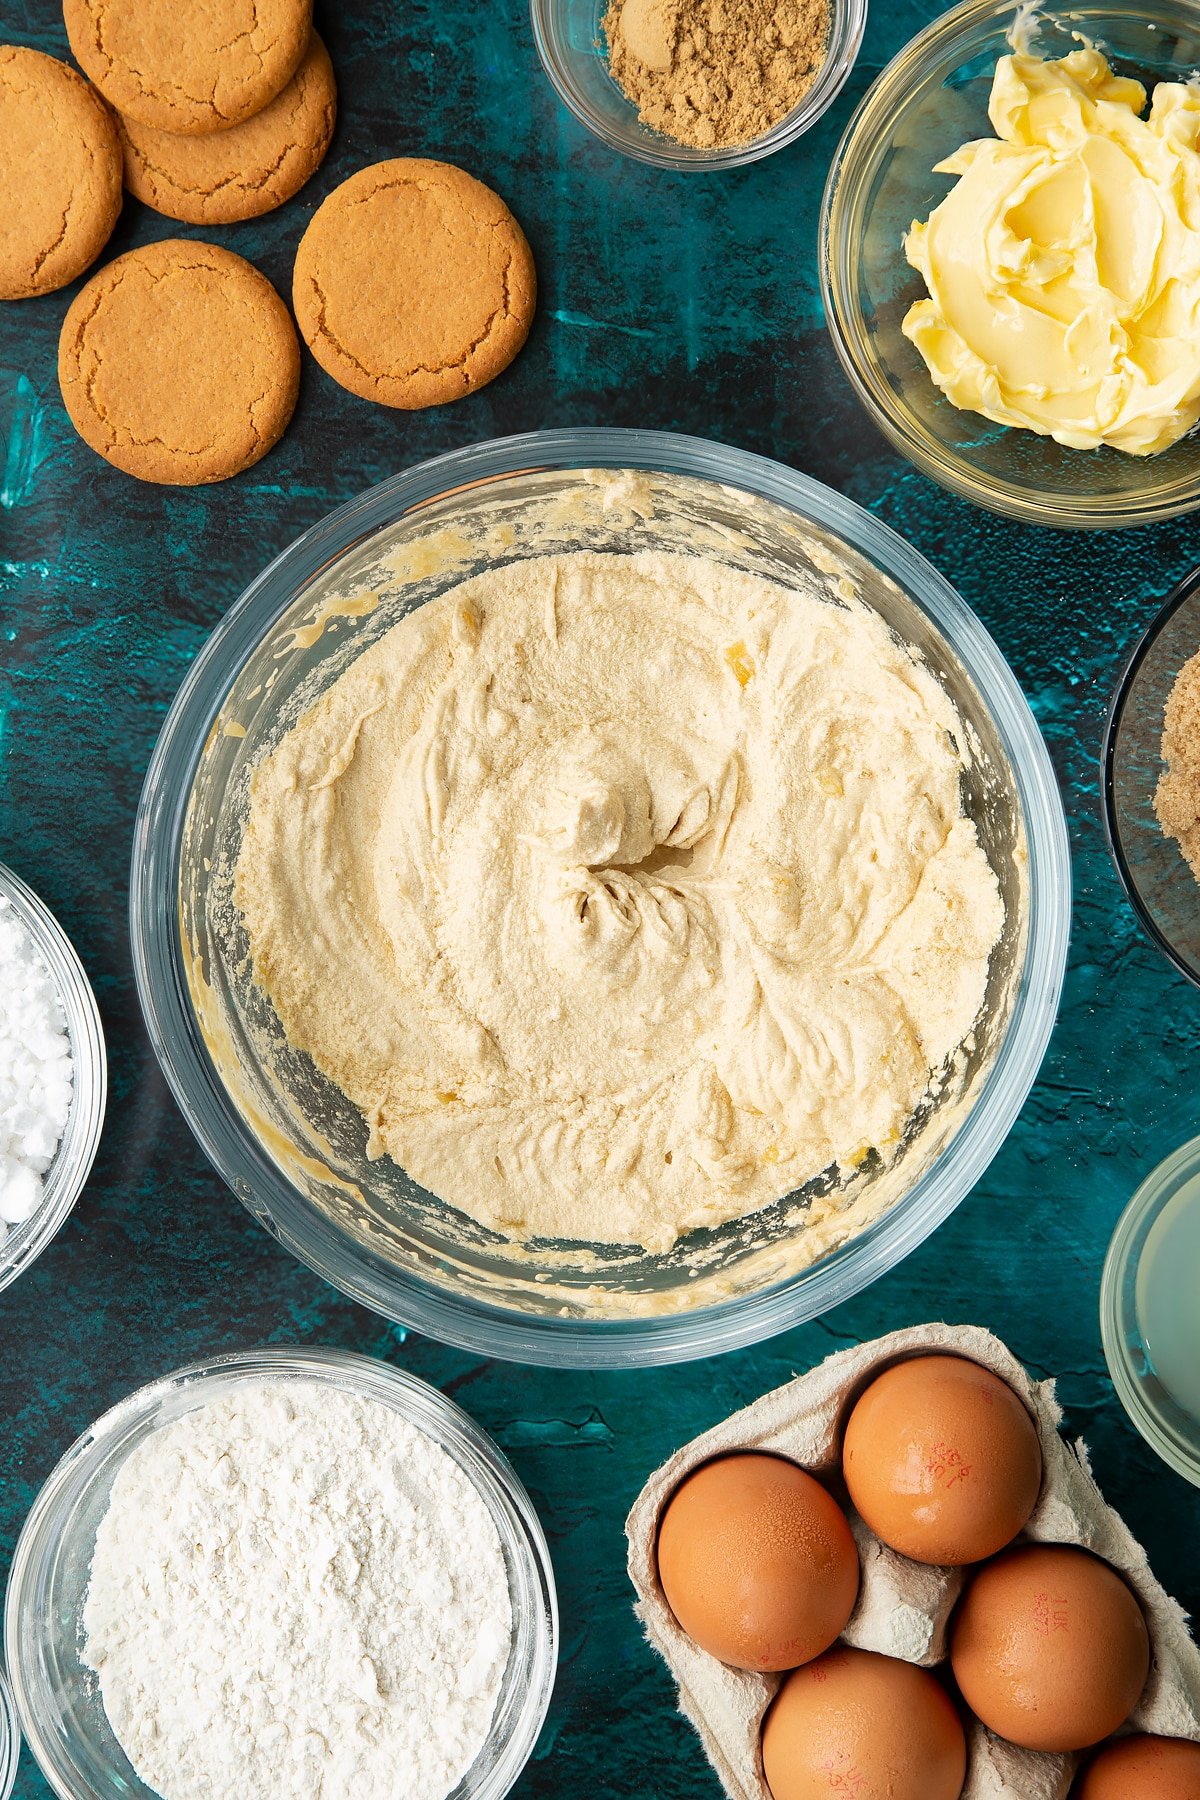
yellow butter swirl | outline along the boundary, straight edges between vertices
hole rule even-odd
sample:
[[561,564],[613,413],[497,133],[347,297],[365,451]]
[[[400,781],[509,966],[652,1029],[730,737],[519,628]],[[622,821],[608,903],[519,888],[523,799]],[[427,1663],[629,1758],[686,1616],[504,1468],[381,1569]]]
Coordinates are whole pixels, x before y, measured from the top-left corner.
[[924,279],[930,297],[911,306],[902,328],[953,405],[1085,450],[1107,445],[1138,456],[1157,453],[1183,437],[1200,419],[1200,86],[1159,83],[1148,116],[1143,85],[1114,75],[1100,51],[1083,47],[1054,62],[1023,54],[1004,56],[997,65],[988,110],[997,137],[970,142],[936,168],[960,179],[925,223],[915,223],[904,241],[908,260]]

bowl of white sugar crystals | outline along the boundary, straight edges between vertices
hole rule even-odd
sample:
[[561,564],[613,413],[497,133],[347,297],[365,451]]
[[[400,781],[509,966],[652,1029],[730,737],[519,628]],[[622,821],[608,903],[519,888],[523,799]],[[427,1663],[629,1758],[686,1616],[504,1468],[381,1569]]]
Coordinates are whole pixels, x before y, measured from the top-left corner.
[[383,1362],[335,1350],[273,1348],[217,1358],[154,1381],[111,1409],[68,1451],[39,1494],[14,1550],[5,1611],[5,1656],[25,1744],[60,1800],[492,1800],[507,1795],[534,1749],[551,1696],[557,1656],[557,1604],[547,1543],[528,1495],[501,1453],[461,1410],[430,1385]]
[[43,902],[10,870],[0,863],[0,1290],[16,1279],[50,1242],[71,1210],[90,1172],[102,1128],[106,1097],[106,1061],[103,1033],[94,994],[71,942]]

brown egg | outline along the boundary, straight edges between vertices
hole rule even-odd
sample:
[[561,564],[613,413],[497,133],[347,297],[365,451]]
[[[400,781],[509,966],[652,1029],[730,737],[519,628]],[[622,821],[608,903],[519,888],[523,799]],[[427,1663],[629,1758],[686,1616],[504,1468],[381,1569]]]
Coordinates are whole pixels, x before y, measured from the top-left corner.
[[964,1732],[952,1701],[934,1677],[910,1664],[856,1649],[839,1648],[791,1674],[784,1683],[767,1716],[762,1737],[763,1767],[773,1800],[830,1800],[831,1793],[845,1793],[859,1800],[959,1800],[967,1770]]
[[1082,1773],[1072,1793],[1073,1800],[1200,1800],[1200,1744],[1179,1739],[1140,1735],[1125,1738],[1101,1751]]
[[846,1518],[835,1501],[811,1476],[786,1459],[758,1452],[730,1455],[702,1466],[683,1481],[667,1505],[660,1524],[657,1549],[659,1576],[667,1599],[682,1629],[710,1654],[738,1668],[766,1671],[793,1668],[826,1650],[843,1629],[857,1600],[859,1558]]
[[1011,1550],[977,1572],[954,1614],[950,1661],[967,1706],[994,1732],[1016,1744],[1034,1750],[1064,1752],[1090,1747],[1120,1728],[1141,1695],[1149,1670],[1149,1639],[1140,1605],[1120,1575],[1101,1560],[1074,1546],[1034,1545]]
[[874,1533],[894,1550],[921,1563],[959,1565],[982,1560],[1005,1548],[1024,1526],[1036,1505],[1042,1478],[1042,1456],[1037,1430],[1025,1407],[1006,1384],[982,1366],[958,1356],[934,1355],[914,1358],[890,1368],[871,1384],[854,1407],[846,1429],[843,1453],[844,1476],[853,1504]]

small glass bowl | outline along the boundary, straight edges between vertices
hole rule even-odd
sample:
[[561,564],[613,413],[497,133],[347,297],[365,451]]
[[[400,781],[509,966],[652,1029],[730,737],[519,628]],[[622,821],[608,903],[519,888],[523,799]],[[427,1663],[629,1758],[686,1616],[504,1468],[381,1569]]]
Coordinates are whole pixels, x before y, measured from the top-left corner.
[[1200,886],[1176,843],[1163,833],[1154,810],[1154,796],[1163,767],[1161,745],[1166,701],[1181,667],[1200,650],[1200,569],[1196,569],[1177,587],[1136,646],[1119,684],[1109,715],[1104,751],[1103,788],[1106,832],[1117,871],[1132,908],[1148,935],[1181,974],[1200,986]]
[[7,867],[0,863],[0,895],[8,900],[28,931],[62,1001],[74,1065],[72,1099],[66,1127],[54,1160],[44,1178],[42,1201],[28,1220],[9,1228],[0,1239],[0,1291],[13,1282],[49,1244],[69,1214],[89,1175],[98,1146],[106,1107],[107,1069],[103,1031],[95,998],[79,958],[59,922],[39,898]]
[[797,106],[765,134],[745,144],[706,149],[681,144],[641,122],[638,112],[610,73],[602,22],[609,0],[530,0],[533,33],[541,61],[560,98],[577,119],[609,146],[642,162],[668,170],[705,171],[734,168],[754,162],[795,141],[815,124],[842,91],[859,53],[866,21],[867,0],[831,0],[830,36],[825,58],[814,82]]
[[4,1671],[0,1667],[0,1800],[8,1800],[16,1781],[21,1745],[21,1737],[13,1699]]
[[[1162,1357],[1156,1362],[1157,1335],[1147,1313],[1142,1263],[1149,1244],[1151,1258],[1165,1248],[1152,1237],[1164,1219],[1178,1231],[1178,1221],[1166,1217],[1187,1186],[1200,1178],[1200,1136],[1188,1142],[1161,1163],[1142,1184],[1119,1221],[1108,1250],[1101,1283],[1100,1322],[1106,1360],[1118,1398],[1140,1435],[1170,1467],[1200,1488],[1200,1418],[1184,1408],[1161,1377]],[[1200,1273],[1200,1261],[1194,1269],[1186,1258],[1191,1289]],[[1191,1228],[1189,1243],[1200,1249],[1200,1226]],[[1192,1202],[1200,1209],[1200,1195]]]
[[528,1495],[504,1457],[467,1415],[431,1385],[378,1360],[332,1349],[258,1349],[197,1363],[143,1387],[103,1415],[62,1458],[37,1497],[14,1550],[5,1611],[4,1643],[17,1711],[28,1747],[59,1800],[159,1800],[134,1771],[112,1732],[94,1674],[81,1661],[81,1622],[98,1528],[107,1510],[114,1482],[131,1453],[155,1431],[197,1407],[263,1381],[305,1380],[388,1405],[447,1452],[468,1477],[493,1518],[508,1570],[513,1618],[512,1646],[487,1744],[449,1800],[503,1800],[532,1754],[548,1708],[556,1670],[558,1626],[555,1584],[546,1539]]
[[1200,505],[1200,435],[1194,433],[1159,455],[1145,459],[1107,448],[1092,452],[1070,449],[1026,430],[999,426],[973,412],[957,409],[940,391],[900,327],[911,303],[925,297],[925,284],[904,258],[903,238],[914,221],[924,219],[949,191],[953,178],[933,173],[935,164],[970,140],[992,134],[986,107],[997,59],[1011,50],[1009,37],[1020,9],[1032,52],[1052,58],[1065,55],[1084,37],[1109,53],[1121,74],[1136,76],[1150,88],[1163,78],[1186,82],[1200,63],[1200,11],[1193,0],[1085,0],[1081,3],[1018,8],[1016,0],[968,0],[920,33],[880,75],[858,108],[833,160],[823,206],[820,260],[826,315],[837,352],[863,404],[885,436],[925,474],[978,505],[1025,522],[1055,527],[1120,528],[1181,515]]

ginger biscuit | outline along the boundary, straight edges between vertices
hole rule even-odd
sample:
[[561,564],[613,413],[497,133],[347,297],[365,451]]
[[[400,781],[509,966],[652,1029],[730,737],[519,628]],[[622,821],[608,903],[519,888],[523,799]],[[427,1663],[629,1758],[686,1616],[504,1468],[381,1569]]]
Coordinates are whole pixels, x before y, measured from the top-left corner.
[[127,117],[160,130],[186,134],[215,132],[232,127],[263,109],[286,86],[302,60],[310,37],[312,0],[64,0],[64,15],[70,46],[77,60],[113,107]]
[[526,341],[535,309],[536,279],[531,251],[519,225],[497,194],[459,168],[432,160],[400,158],[362,169],[335,190],[317,210],[299,246],[294,269],[293,304],[302,335],[323,369],[352,393],[395,408],[414,409],[449,402],[486,384],[506,368]]
[[253,465],[277,442],[293,413],[299,385],[300,350],[288,310],[270,283],[253,265],[223,248],[185,240],[166,240],[127,253],[106,266],[82,290],[67,312],[59,342],[59,381],[70,420],[86,443],[120,470],[146,481],[179,485],[218,482]]
[[73,68],[33,49],[0,45],[0,193],[3,197],[3,227],[0,231],[0,299],[9,300],[49,293],[71,282],[96,259],[111,233],[121,207],[121,151],[113,119],[100,96]]
[[162,131],[118,115],[117,123],[123,147],[125,185],[136,198],[171,218],[195,224],[223,224],[255,217],[274,209],[296,194],[322,162],[330,143],[336,115],[336,86],[330,57],[314,31],[303,61],[289,83],[259,114],[225,131],[196,136]]

